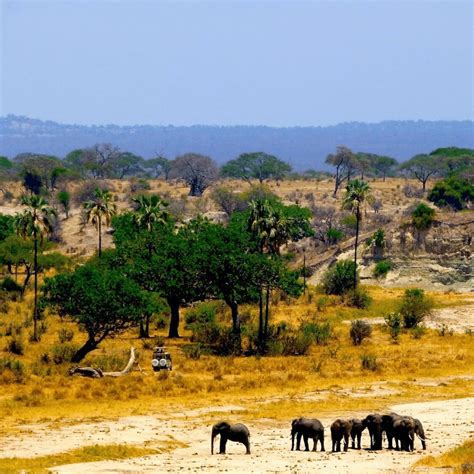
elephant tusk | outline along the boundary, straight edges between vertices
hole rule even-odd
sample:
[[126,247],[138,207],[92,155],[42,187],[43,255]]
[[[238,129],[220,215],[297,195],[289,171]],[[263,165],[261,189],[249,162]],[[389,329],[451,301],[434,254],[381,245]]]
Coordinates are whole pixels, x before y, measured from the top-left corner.
[[425,441],[430,438],[423,438],[419,435],[417,433],[417,436],[420,440]]

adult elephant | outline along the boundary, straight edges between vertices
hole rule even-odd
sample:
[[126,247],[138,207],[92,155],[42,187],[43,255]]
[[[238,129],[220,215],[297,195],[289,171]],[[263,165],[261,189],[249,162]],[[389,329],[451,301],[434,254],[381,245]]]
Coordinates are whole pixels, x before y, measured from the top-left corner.
[[226,444],[228,440],[244,444],[246,448],[246,454],[250,454],[250,434],[248,428],[244,424],[238,423],[232,425],[224,421],[216,424],[212,427],[211,438],[211,454],[213,454],[214,448],[214,440],[216,436],[220,435],[220,445],[219,454],[225,454]]
[[344,440],[344,451],[348,451],[349,437],[351,432],[352,426],[351,420],[337,419],[332,423],[331,428],[332,452],[340,452],[341,448],[341,441]]
[[395,437],[394,430],[394,424],[395,420],[402,418],[401,416],[396,413],[392,412],[392,413],[382,415],[382,429],[386,434],[388,445],[388,449],[392,449],[395,447],[398,449],[398,442],[396,439],[396,445],[397,446],[393,446],[394,435]]
[[[352,426],[350,434],[352,442],[352,449],[356,449],[361,449],[361,437],[362,433],[366,427],[364,425],[361,419],[354,418],[350,420],[352,424]],[[357,448],[356,448],[356,444],[357,444]]]
[[414,432],[418,437],[421,441],[423,450],[426,450],[426,438],[422,423],[419,419],[414,418],[415,427]]
[[394,436],[397,442],[400,446],[400,449],[406,451],[413,451],[414,446],[415,426],[415,422],[413,418],[406,416],[396,418],[393,424],[393,430]]
[[301,439],[303,436],[306,451],[309,451],[308,439],[313,439],[313,451],[317,451],[317,443],[319,439],[321,451],[325,451],[324,446],[324,428],[320,420],[301,417],[292,421],[291,435],[292,439],[291,450],[294,450],[294,442],[296,436],[296,450],[300,450]]
[[363,425],[368,429],[370,437],[370,449],[375,450],[382,450],[382,416],[376,413],[367,415],[362,421]]

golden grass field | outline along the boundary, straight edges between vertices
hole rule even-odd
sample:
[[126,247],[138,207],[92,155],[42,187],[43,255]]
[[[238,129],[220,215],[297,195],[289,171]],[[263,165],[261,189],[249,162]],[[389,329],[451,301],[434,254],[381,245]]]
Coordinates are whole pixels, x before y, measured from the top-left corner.
[[[374,302],[367,310],[348,308],[336,297],[326,297],[315,287],[309,287],[307,294],[298,299],[273,297],[270,322],[284,321],[295,326],[305,319],[316,319],[320,322],[331,322],[334,335],[325,346],[314,345],[307,356],[243,357],[221,357],[204,355],[198,360],[188,359],[181,348],[189,342],[190,334],[184,328],[185,309],[182,313],[182,339],[165,341],[173,358],[173,371],[155,375],[150,366],[154,338],[166,336],[166,330],[152,328],[152,340],[138,339],[136,330],[103,342],[98,350],[89,355],[83,365],[99,366],[109,370],[120,370],[126,363],[131,345],[137,348],[140,368],[121,378],[88,379],[67,376],[70,363],[56,364],[53,360],[54,346],[60,346],[58,332],[66,327],[75,332],[71,344],[81,345],[85,338],[74,323],[47,316],[43,323],[45,331],[39,343],[28,343],[31,319],[32,294],[28,291],[23,301],[11,302],[7,313],[0,316],[0,359],[19,360],[25,369],[23,375],[6,368],[0,374],[0,437],[6,444],[17,435],[27,436],[24,425],[46,426],[51,430],[80,423],[91,423],[123,417],[156,414],[172,417],[176,413],[202,410],[199,416],[200,423],[212,424],[219,412],[207,413],[206,407],[239,406],[238,412],[223,408],[221,416],[261,423],[265,420],[285,421],[305,413],[317,413],[323,416],[342,416],[346,412],[383,411],[396,404],[422,401],[449,400],[471,396],[474,371],[474,352],[473,335],[469,332],[441,333],[435,329],[428,329],[417,339],[412,332],[403,332],[398,343],[394,343],[384,325],[374,325],[372,336],[357,347],[350,342],[348,320],[379,318],[395,310],[404,289],[366,286]],[[0,458],[0,472],[17,472],[26,466],[30,472],[42,472],[54,465],[110,459],[125,459],[171,451],[181,443],[177,440],[150,445],[114,444],[94,445],[29,459],[15,459],[3,454]],[[417,463],[430,468],[451,466],[457,469],[465,462],[474,462],[472,439],[463,445],[439,456],[429,455]],[[272,183],[271,189],[284,197],[295,191],[314,192],[317,203],[332,190],[332,181]],[[399,193],[405,179],[372,182],[376,194],[384,197],[384,212],[390,212],[410,202]],[[74,217],[62,224],[67,236],[63,248],[82,244],[89,254],[95,250],[94,230],[78,231]],[[472,295],[452,292],[430,292],[436,309],[451,308],[472,304]],[[151,191],[166,191],[175,196],[187,194],[186,187],[155,181]],[[25,346],[24,355],[13,355],[6,350],[12,328]],[[374,370],[363,369],[360,359],[368,354],[377,360]],[[253,306],[242,306],[240,311],[256,319],[258,309]],[[205,195],[204,202],[191,204],[209,210],[214,208]],[[115,182],[116,193],[126,193],[126,183]],[[242,190],[248,185],[234,181],[231,185]],[[231,322],[224,308],[221,316]],[[122,199],[121,208],[128,206],[127,199]]]

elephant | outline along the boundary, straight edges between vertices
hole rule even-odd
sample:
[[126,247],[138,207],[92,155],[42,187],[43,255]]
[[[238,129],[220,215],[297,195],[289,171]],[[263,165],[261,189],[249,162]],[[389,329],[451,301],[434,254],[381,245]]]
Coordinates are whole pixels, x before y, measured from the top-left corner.
[[415,422],[413,418],[406,416],[395,418],[393,425],[393,431],[397,444],[399,443],[401,450],[409,451],[413,451],[414,446],[415,426]]
[[300,450],[301,437],[303,437],[306,451],[309,451],[308,437],[309,438],[313,439],[313,451],[317,451],[317,442],[319,439],[321,451],[325,451],[324,446],[324,428],[320,420],[301,417],[292,421],[291,435],[292,439],[291,450],[294,450],[295,435],[297,439],[296,446],[296,450]]
[[415,418],[414,417],[415,428],[414,432],[418,437],[421,441],[423,450],[426,450],[426,437],[424,431],[423,426],[420,420]]
[[374,414],[369,414],[362,420],[363,426],[368,428],[369,433],[370,437],[370,450],[382,450],[382,416],[376,413]]
[[[395,420],[402,418],[401,416],[393,412],[388,414],[382,415],[382,429],[386,434],[387,439],[388,443],[388,449],[394,449],[393,443],[394,436],[394,429],[393,425]],[[396,449],[398,449],[398,441],[396,440]]]
[[232,425],[224,421],[216,424],[212,427],[211,438],[211,454],[213,454],[214,446],[214,440],[217,435],[220,435],[220,445],[219,454],[225,454],[227,440],[242,443],[246,448],[246,454],[250,454],[250,440],[249,442],[250,434],[248,428],[244,424],[238,423]]
[[340,452],[341,448],[341,440],[344,439],[344,451],[348,451],[349,437],[351,432],[352,426],[351,420],[337,419],[332,423],[331,428],[332,450],[334,452]]
[[[362,433],[364,430],[366,428],[361,420],[356,418],[354,418],[350,420],[352,424],[351,432],[350,433],[352,441],[352,449],[357,449],[361,449],[361,437]],[[357,448],[356,447],[356,439],[357,441]]]

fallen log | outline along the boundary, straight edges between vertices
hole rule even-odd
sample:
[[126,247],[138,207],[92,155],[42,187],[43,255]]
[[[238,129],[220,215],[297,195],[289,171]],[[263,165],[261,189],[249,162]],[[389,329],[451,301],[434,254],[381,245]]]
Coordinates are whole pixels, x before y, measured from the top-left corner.
[[95,378],[108,377],[119,377],[128,374],[131,370],[135,362],[136,358],[135,349],[131,346],[130,352],[130,356],[125,368],[121,371],[103,372],[100,368],[88,367],[78,367],[80,366],[72,367],[69,371],[69,375],[79,375],[85,377]]

